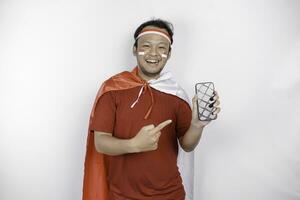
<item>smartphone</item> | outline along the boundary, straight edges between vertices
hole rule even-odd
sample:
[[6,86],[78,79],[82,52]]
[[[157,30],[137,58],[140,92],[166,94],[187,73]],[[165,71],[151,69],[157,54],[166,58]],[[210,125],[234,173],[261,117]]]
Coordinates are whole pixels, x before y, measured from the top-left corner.
[[208,121],[215,120],[217,117],[217,115],[212,113],[217,109],[212,106],[215,102],[213,99],[213,98],[215,95],[214,90],[214,86],[213,82],[200,82],[202,83],[197,83],[195,86],[195,90],[196,94],[198,97],[197,103],[198,119],[202,121]]

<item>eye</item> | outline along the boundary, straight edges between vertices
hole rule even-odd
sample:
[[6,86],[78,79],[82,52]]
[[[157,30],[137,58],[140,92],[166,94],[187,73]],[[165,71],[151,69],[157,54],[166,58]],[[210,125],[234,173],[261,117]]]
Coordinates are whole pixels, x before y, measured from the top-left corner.
[[159,49],[161,49],[165,50],[167,48],[163,46],[160,46]]
[[143,44],[142,47],[147,48],[149,48],[151,46],[147,44]]

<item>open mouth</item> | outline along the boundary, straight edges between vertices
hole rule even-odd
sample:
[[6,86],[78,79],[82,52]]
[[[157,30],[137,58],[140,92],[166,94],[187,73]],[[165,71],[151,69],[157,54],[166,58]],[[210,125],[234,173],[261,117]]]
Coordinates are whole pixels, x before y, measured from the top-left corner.
[[159,60],[153,59],[146,59],[145,61],[149,64],[158,64],[159,62]]

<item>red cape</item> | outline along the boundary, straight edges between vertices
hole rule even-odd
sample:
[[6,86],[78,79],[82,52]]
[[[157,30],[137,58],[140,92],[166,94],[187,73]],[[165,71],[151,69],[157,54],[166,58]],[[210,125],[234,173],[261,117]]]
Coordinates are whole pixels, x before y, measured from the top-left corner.
[[[98,92],[91,112],[89,123],[88,133],[87,140],[86,153],[84,169],[83,194],[83,200],[110,200],[108,195],[109,191],[108,183],[106,179],[107,175],[108,164],[108,155],[105,155],[96,151],[94,141],[94,134],[90,127],[94,113],[95,107],[98,101],[103,94],[109,91],[117,90],[121,90],[128,89],[148,84],[137,75],[138,69],[139,68],[135,67],[132,72],[125,71],[114,76],[104,82]],[[151,106],[146,115],[146,118],[151,111]]]

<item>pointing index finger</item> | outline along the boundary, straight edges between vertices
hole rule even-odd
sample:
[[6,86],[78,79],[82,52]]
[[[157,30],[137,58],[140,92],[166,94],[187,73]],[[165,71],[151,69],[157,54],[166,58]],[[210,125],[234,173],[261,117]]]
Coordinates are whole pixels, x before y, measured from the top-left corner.
[[156,132],[157,132],[163,129],[163,128],[173,122],[171,121],[173,120],[168,119],[170,120],[167,120],[163,122],[158,125],[151,131]]

